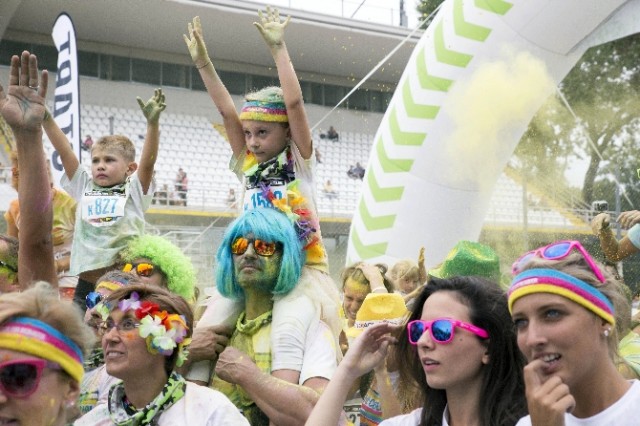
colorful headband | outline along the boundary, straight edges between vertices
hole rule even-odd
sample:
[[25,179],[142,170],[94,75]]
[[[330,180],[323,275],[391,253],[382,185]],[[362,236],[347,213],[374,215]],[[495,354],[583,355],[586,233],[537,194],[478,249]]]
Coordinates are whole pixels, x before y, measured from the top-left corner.
[[99,282],[96,286],[96,290],[103,288],[111,291],[115,291],[121,288],[126,285],[126,283],[115,280],[109,280],[107,281],[103,281]]
[[79,346],[66,336],[51,326],[39,320],[26,317],[17,317],[1,326],[0,331],[0,347],[36,356],[59,364],[74,380],[81,382],[84,374],[83,365],[83,355]]
[[246,101],[242,108],[239,116],[240,120],[249,120],[284,123],[288,122],[288,118],[285,104],[281,102]]
[[516,300],[527,295],[537,293],[548,293],[560,295],[574,302],[591,311],[609,323],[615,326],[614,308],[609,299],[597,288],[585,282],[565,273],[552,269],[544,269],[540,268],[527,270],[517,275],[513,280],[508,293],[508,305],[510,313]]

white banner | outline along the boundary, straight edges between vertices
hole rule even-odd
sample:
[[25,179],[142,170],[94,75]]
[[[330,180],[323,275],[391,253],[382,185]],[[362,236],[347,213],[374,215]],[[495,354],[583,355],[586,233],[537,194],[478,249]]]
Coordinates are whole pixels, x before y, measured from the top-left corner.
[[346,264],[361,260],[393,264],[399,259],[416,257],[421,246],[425,247],[426,266],[430,268],[442,261],[459,240],[476,240],[480,234],[494,185],[533,115],[587,49],[591,46],[636,32],[640,26],[640,0],[446,0],[415,48],[375,137],[359,203],[352,221]]
[[[52,37],[58,53],[56,82],[54,96],[54,106],[51,112],[56,122],[71,144],[79,160],[81,159],[80,150],[81,145],[79,83],[78,60],[75,29],[70,16],[65,13],[61,13],[56,20],[52,32]],[[58,152],[54,149],[50,157],[51,168],[54,183],[58,184],[64,172]]]

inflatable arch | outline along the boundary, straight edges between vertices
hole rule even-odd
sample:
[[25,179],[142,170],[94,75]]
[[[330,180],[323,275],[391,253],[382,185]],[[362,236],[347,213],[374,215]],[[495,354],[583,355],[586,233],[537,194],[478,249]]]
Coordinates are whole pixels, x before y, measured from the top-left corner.
[[401,258],[415,258],[420,246],[426,246],[425,257],[429,268],[444,259],[448,251],[461,239],[478,240],[493,187],[533,115],[589,47],[638,32],[640,25],[640,0],[446,0],[414,50],[375,137],[361,195],[351,225],[347,261],[365,260],[392,263]]

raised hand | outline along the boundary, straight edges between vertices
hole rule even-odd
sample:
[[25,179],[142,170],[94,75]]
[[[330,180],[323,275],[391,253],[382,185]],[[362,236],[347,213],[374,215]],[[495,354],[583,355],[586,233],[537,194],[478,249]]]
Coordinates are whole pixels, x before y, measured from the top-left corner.
[[223,380],[230,383],[239,384],[242,380],[242,378],[251,377],[256,377],[256,373],[260,371],[254,362],[250,359],[248,355],[241,351],[233,347],[227,347],[219,354],[215,369],[216,375]]
[[284,41],[284,30],[292,17],[288,16],[282,23],[280,18],[278,9],[267,6],[266,11],[266,15],[263,15],[262,11],[258,11],[260,20],[260,22],[254,22],[254,25],[257,27],[265,41],[270,48],[274,48],[283,45]]
[[595,235],[600,235],[603,230],[609,228],[610,222],[610,215],[607,213],[600,213],[592,219],[591,224],[592,230]]
[[618,218],[618,222],[623,229],[629,229],[640,222],[640,211],[635,210],[633,211],[629,211],[621,213]]
[[45,99],[48,83],[48,74],[46,70],[42,72],[41,78],[38,74],[37,57],[24,50],[19,58],[16,54],[11,58],[10,75],[7,94],[0,85],[0,114],[14,131],[40,131],[42,122],[45,116]]
[[397,327],[387,323],[380,323],[368,327],[353,341],[340,364],[340,368],[344,368],[353,378],[359,377],[368,372],[378,365],[383,365],[387,352],[389,343],[396,343],[396,339],[391,334]]
[[188,36],[183,33],[183,38],[187,46],[192,59],[198,69],[202,68],[208,64],[210,60],[202,34],[202,29],[199,16],[193,17],[193,22],[188,24]]
[[159,88],[155,90],[154,95],[146,103],[139,97],[137,97],[137,101],[146,119],[149,124],[157,124],[159,120],[162,111],[164,111],[166,107],[165,101],[165,97],[162,91],[163,90]]

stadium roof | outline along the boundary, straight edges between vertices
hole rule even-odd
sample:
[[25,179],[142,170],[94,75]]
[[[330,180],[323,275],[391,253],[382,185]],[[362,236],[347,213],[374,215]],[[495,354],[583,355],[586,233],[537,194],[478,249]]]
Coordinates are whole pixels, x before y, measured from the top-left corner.
[[[114,53],[115,49],[131,55],[161,55],[165,61],[170,54],[177,62],[188,63],[190,59],[182,38],[187,29],[187,23],[198,14],[203,22],[205,38],[214,61],[225,61],[236,66],[273,66],[273,62],[259,34],[252,24],[257,18],[257,11],[263,4],[239,0],[143,0],[3,0],[0,4],[0,37],[45,43],[51,40],[50,31],[56,18],[62,11],[70,15],[75,24],[79,47],[91,51]],[[410,34],[410,30],[406,28],[367,22],[285,8],[281,8],[281,15],[292,15],[293,22],[287,29],[287,44],[296,69],[308,79],[317,78],[319,82],[338,83],[351,79],[356,83],[364,76],[388,53]],[[420,36],[418,30],[372,78],[372,82],[393,84],[397,83]]]

